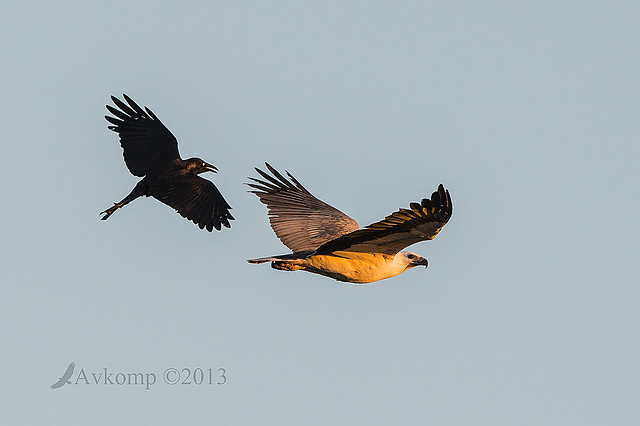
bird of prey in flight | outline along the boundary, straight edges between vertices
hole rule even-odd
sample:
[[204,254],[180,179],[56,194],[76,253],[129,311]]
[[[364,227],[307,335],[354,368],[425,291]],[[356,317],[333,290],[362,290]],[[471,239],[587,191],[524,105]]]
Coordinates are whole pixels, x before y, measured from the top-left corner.
[[70,380],[69,380],[72,374],[75,367],[75,363],[71,362],[67,368],[65,372],[62,377],[60,377],[58,381],[52,385],[51,384],[51,389],[56,389],[61,387],[65,385],[66,384],[71,384]]
[[253,182],[247,184],[267,207],[271,226],[277,237],[294,253],[248,260],[249,263],[257,264],[269,262],[274,269],[291,271],[302,270],[330,277],[340,281],[355,283],[367,283],[395,276],[415,266],[428,266],[427,260],[417,254],[401,250],[415,243],[434,238],[452,216],[452,202],[449,192],[440,184],[436,192],[419,203],[410,203],[410,209],[401,209],[361,230],[355,220],[313,196],[287,171],[288,179],[267,163],[265,164],[271,175],[259,169],[255,169],[263,179],[249,178]]
[[116,117],[105,116],[106,120],[112,124],[109,129],[118,133],[126,166],[133,175],[143,177],[127,197],[102,213],[102,220],[106,220],[118,209],[141,196],[151,196],[173,208],[182,216],[194,222],[201,229],[206,228],[210,233],[213,228],[220,230],[222,226],[230,228],[229,220],[235,219],[229,212],[231,208],[215,185],[210,181],[199,176],[203,172],[217,172],[217,168],[199,158],[181,159],[178,150],[178,143],[176,138],[151,110],[145,106],[144,110],[125,94],[124,98],[128,104],[111,95],[111,99],[118,108],[107,105],[108,111]]

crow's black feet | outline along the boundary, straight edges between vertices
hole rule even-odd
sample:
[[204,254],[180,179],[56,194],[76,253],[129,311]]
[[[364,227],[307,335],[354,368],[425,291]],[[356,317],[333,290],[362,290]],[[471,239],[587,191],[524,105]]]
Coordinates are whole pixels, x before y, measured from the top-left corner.
[[114,203],[114,206],[100,213],[100,214],[105,215],[100,219],[102,220],[106,220],[111,215],[120,207],[121,207],[118,203]]

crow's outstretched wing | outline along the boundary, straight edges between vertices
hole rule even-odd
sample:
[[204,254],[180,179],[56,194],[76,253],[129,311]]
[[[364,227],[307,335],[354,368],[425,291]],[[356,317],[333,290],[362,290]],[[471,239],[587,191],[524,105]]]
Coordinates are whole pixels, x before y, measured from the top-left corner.
[[155,179],[150,187],[150,193],[153,197],[175,209],[181,215],[197,224],[201,229],[205,228],[210,232],[213,228],[220,230],[222,226],[230,228],[229,220],[235,219],[229,212],[231,208],[215,185],[211,181],[192,174],[188,174],[179,178],[168,180]]
[[173,160],[180,158],[178,150],[178,143],[176,138],[148,108],[143,109],[125,94],[123,96],[128,105],[114,96],[110,97],[119,110],[107,104],[106,108],[116,117],[105,116],[106,120],[113,124],[109,129],[119,134],[125,163],[130,172],[136,176],[142,177],[155,170],[161,170]]

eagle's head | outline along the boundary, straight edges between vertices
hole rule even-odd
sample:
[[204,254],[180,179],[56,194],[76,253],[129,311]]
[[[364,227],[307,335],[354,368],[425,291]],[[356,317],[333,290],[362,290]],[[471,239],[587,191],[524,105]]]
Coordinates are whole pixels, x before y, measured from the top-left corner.
[[420,256],[415,253],[406,251],[401,251],[395,255],[396,261],[399,260],[405,265],[405,270],[416,266],[423,266],[428,267],[428,260]]

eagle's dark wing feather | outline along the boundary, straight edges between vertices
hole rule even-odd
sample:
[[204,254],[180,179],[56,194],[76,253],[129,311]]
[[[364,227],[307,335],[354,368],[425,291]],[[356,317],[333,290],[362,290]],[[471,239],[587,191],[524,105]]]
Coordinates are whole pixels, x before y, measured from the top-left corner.
[[342,251],[380,253],[393,255],[411,245],[421,241],[433,239],[452,216],[452,204],[450,194],[441,184],[431,197],[423,199],[420,203],[410,203],[410,209],[401,209],[388,216],[383,220],[372,224],[363,229],[352,232],[328,242],[317,248],[316,254],[326,254],[338,251]]
[[197,224],[201,229],[206,228],[209,232],[214,228],[219,231],[222,226],[230,228],[229,220],[235,219],[229,212],[231,208],[215,185],[210,181],[193,174],[187,174],[178,178],[168,180],[156,179],[150,185],[150,195],[173,208],[181,215]]
[[113,124],[109,129],[119,134],[125,163],[130,172],[136,176],[142,177],[157,170],[161,170],[173,160],[179,159],[178,144],[176,138],[148,108],[143,109],[125,94],[123,96],[128,105],[114,96],[110,97],[119,110],[107,104],[107,108],[115,117],[105,116],[106,120]]
[[246,184],[255,190],[250,191],[258,196],[261,202],[267,205],[270,223],[278,238],[290,249],[294,252],[312,251],[327,242],[358,229],[357,222],[340,211],[318,199],[306,190],[292,175],[287,172],[290,181],[267,163],[265,164],[271,175],[257,168],[255,169],[265,180],[250,178],[254,183]]

